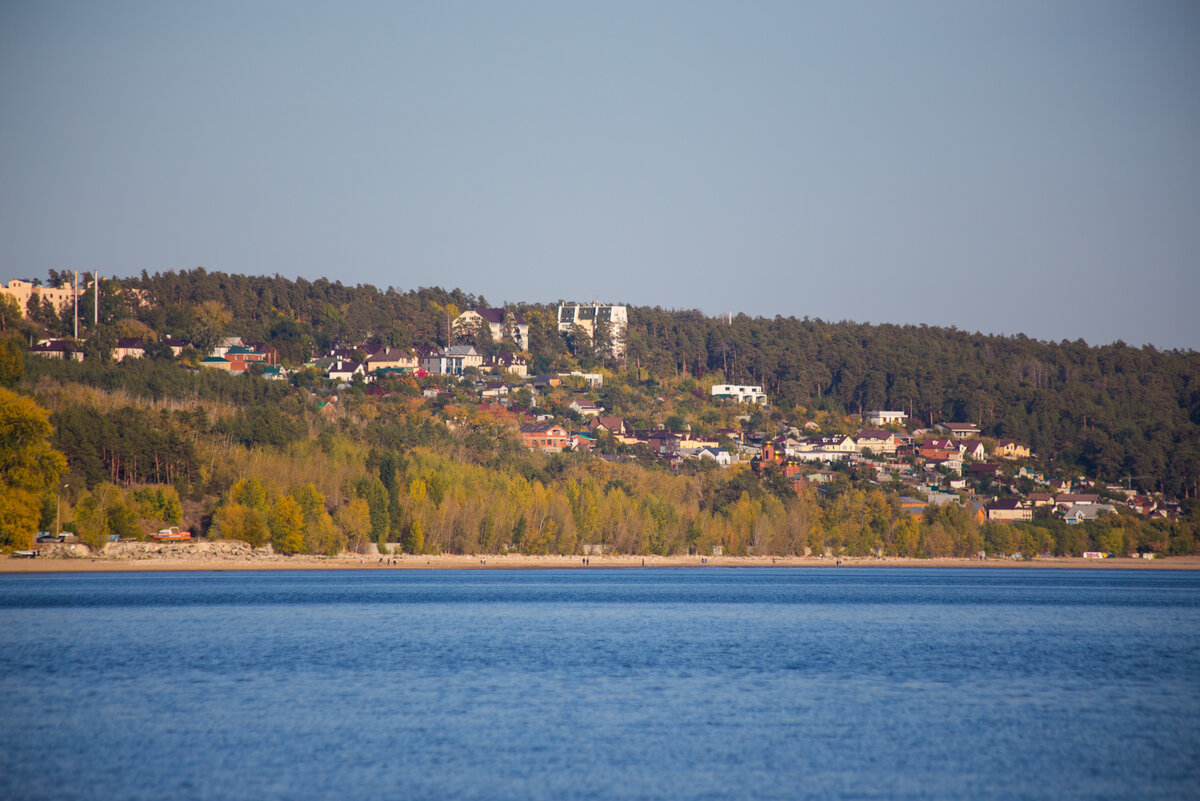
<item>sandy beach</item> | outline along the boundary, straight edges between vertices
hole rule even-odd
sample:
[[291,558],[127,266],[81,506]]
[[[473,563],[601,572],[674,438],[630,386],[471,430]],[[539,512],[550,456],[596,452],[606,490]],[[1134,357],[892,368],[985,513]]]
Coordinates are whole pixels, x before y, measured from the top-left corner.
[[367,569],[378,570],[464,569],[481,570],[639,568],[836,567],[844,566],[875,567],[1042,568],[1098,569],[1200,569],[1200,556],[1147,559],[1121,558],[1100,560],[1068,557],[1038,558],[1031,560],[990,559],[986,560],[952,559],[774,557],[749,556],[645,556],[614,555],[580,556],[506,554],[502,555],[396,555],[390,556],[346,554],[335,557],[311,556],[281,556],[264,549],[253,549],[241,542],[198,542],[184,543],[122,543],[110,546],[100,555],[91,555],[83,546],[43,546],[39,558],[0,557],[0,573],[121,572],[167,571],[295,570]]

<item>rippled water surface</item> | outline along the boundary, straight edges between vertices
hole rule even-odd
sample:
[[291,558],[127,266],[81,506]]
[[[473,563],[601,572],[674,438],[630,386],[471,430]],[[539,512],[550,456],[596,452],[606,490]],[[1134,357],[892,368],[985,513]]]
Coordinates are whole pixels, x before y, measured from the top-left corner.
[[1187,572],[840,568],[518,571],[368,571],[0,576],[0,798],[246,799],[443,798],[513,799],[902,798],[1200,798],[1200,574]]

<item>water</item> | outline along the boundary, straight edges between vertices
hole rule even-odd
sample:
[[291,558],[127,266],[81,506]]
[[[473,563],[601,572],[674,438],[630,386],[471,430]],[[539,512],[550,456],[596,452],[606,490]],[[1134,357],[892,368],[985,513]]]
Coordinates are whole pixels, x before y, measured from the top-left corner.
[[0,576],[0,798],[255,799],[415,798],[419,799],[1200,798],[1200,572],[1136,571],[766,568],[756,569],[532,571],[377,571]]

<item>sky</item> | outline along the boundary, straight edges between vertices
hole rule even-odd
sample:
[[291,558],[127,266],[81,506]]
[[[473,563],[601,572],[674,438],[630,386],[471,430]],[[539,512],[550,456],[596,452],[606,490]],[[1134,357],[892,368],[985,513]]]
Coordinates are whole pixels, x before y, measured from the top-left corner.
[[121,276],[194,268],[410,289],[438,286],[484,296],[490,302],[599,301],[737,314],[920,324],[1048,339],[1200,349],[1200,3],[1090,0],[747,2],[523,2],[73,2],[0,0],[0,278],[45,277],[49,270],[93,270]]

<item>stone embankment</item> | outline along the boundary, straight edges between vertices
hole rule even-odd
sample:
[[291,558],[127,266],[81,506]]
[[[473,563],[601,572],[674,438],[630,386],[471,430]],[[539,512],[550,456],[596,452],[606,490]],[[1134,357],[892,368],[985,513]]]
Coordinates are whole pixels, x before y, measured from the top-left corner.
[[270,545],[256,550],[245,542],[235,541],[145,542],[130,541],[109,543],[96,554],[86,545],[81,543],[41,544],[39,556],[43,558],[85,558],[124,561],[159,560],[194,560],[201,559],[238,561],[265,560],[274,558],[274,552]]

